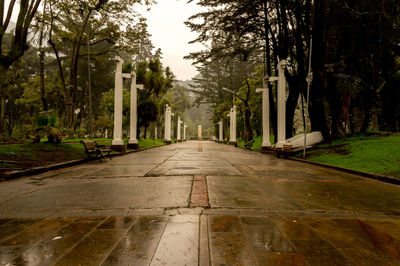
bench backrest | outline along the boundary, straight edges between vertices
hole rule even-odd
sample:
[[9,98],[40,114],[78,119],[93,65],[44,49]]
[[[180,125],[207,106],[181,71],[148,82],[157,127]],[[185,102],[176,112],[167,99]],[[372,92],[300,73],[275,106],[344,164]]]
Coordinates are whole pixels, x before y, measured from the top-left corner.
[[84,146],[86,150],[92,150],[96,148],[97,146],[97,145],[96,141],[92,140],[82,140],[81,142]]

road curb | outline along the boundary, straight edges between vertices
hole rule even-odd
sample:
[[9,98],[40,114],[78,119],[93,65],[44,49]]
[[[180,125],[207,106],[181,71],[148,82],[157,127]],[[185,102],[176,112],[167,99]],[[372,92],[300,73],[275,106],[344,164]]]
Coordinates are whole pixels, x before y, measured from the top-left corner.
[[[2,182],[12,180],[18,178],[32,175],[39,174],[49,171],[54,170],[65,168],[82,164],[97,160],[98,159],[93,159],[85,158],[87,159],[82,159],[74,160],[66,162],[44,166],[36,167],[20,171],[13,171],[0,175],[0,182]],[[114,154],[110,154],[110,157],[118,157],[129,154],[143,151],[161,147],[165,146],[167,145],[162,145],[160,146],[154,146],[147,148],[137,150],[133,150],[122,153]]]
[[289,158],[284,158],[286,159],[299,162],[306,163],[323,167],[337,170],[353,174],[356,174],[365,177],[388,183],[396,185],[400,185],[400,179],[399,179],[392,177],[366,172],[364,172],[352,169],[337,166],[316,162],[310,161],[302,159],[297,158],[293,158],[287,157]]

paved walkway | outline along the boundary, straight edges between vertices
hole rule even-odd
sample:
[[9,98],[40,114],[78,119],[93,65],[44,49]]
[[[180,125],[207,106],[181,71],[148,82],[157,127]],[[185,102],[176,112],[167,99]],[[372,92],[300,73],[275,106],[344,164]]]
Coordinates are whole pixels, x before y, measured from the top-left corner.
[[0,265],[117,265],[295,265],[400,265],[400,187],[367,179],[357,176],[241,150],[230,146],[206,142],[186,142],[162,147],[124,156],[102,163],[97,162],[7,182],[0,183]]

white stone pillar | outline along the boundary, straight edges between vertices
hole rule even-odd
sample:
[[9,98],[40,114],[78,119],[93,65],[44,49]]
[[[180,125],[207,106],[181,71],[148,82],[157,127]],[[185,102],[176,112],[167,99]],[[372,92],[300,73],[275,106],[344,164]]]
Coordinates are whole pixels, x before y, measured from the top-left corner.
[[285,70],[286,62],[287,61],[283,60],[278,64],[278,96],[277,94],[278,102],[278,109],[277,113],[278,117],[278,133],[277,146],[284,146],[282,145],[286,143],[286,87]]
[[202,140],[202,127],[200,124],[198,127],[198,140]]
[[219,127],[219,141],[222,142],[223,142],[223,122],[222,120],[218,123]]
[[164,140],[167,141],[168,131],[168,105],[167,103],[165,107],[164,122]]
[[269,93],[267,83],[266,85],[263,81],[264,88],[260,88],[256,89],[256,92],[262,92],[262,123],[263,133],[262,150],[271,148],[270,137],[270,131],[269,110]]
[[131,74],[131,89],[130,110],[130,138],[128,142],[128,148],[133,149],[138,149],[139,147],[138,141],[137,138],[137,89],[143,89],[143,85],[137,85],[136,82],[136,73],[132,71]]
[[233,126],[232,119],[232,109],[231,107],[230,112],[227,116],[230,118],[229,129],[229,134],[230,132],[229,137],[229,142],[231,141],[233,133],[232,126]]
[[171,144],[171,117],[172,113],[171,112],[171,108],[166,103],[165,118],[165,141],[167,144]]
[[186,130],[187,126],[185,123],[183,126],[183,141],[186,141]]
[[231,117],[232,121],[232,135],[231,142],[232,144],[236,144],[237,143],[236,136],[237,129],[236,126],[236,115],[237,117],[236,111],[236,107],[235,105],[232,109],[232,113]]
[[118,55],[115,58],[116,64],[115,81],[115,85],[114,108],[114,131],[112,145],[112,149],[118,151],[124,151],[125,147],[122,138],[122,127],[123,105],[123,82],[122,71],[123,61]]
[[169,134],[169,138],[170,142],[172,138],[171,136],[172,122],[172,116],[174,116],[174,113],[173,115],[172,110],[170,106],[169,109],[169,128],[168,130]]
[[157,139],[158,135],[158,129],[159,128],[155,127],[155,139]]
[[286,142],[286,82],[285,75],[284,70],[285,72],[286,60],[281,60],[278,65],[278,77],[270,77],[268,81],[273,82],[278,81],[277,98],[277,127],[278,125],[277,132],[278,135],[276,139],[277,143],[275,145],[276,148],[281,148]]
[[177,124],[177,141],[181,141],[181,125],[182,121],[181,121],[179,116],[178,115]]

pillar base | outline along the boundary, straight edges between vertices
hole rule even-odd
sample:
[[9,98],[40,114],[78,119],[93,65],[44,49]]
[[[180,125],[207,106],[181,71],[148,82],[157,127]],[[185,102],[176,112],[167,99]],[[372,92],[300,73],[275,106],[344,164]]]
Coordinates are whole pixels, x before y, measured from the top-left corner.
[[164,142],[168,145],[172,144],[171,143],[171,140],[164,140]]
[[261,153],[266,154],[272,153],[274,152],[274,148],[273,150],[272,146],[262,146],[261,149]]
[[121,152],[125,152],[125,145],[111,145],[111,149],[114,151]]
[[128,149],[132,149],[137,150],[139,149],[139,144],[137,143],[128,143],[127,146]]
[[237,147],[237,141],[229,141],[230,146],[231,145],[235,145],[233,146]]

